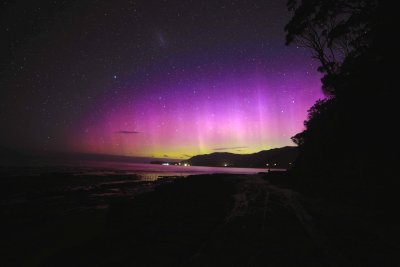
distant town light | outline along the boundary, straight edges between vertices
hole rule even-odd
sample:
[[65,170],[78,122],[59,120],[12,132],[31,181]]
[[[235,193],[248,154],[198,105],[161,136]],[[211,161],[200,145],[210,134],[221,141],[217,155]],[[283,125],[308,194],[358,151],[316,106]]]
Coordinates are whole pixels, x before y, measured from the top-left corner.
[[229,165],[226,163],[224,163],[224,166],[227,167]]
[[188,166],[188,164],[186,163],[184,163],[184,166]]
[[169,166],[169,163],[162,163],[162,165],[167,166]]

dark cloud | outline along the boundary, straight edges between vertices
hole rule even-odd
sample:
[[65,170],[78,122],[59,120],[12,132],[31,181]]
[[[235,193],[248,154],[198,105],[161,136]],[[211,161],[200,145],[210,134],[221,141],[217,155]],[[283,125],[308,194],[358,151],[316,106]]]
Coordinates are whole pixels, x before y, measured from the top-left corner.
[[162,155],[166,158],[169,158],[169,156],[165,154],[166,155]]
[[141,132],[133,131],[122,130],[120,131],[116,131],[116,133],[123,134],[137,134]]
[[185,157],[189,157],[187,158],[193,157],[191,155],[185,154],[181,154]]
[[229,150],[238,149],[236,150],[241,149],[245,149],[249,147],[226,147],[224,148],[215,148],[212,150],[216,151]]

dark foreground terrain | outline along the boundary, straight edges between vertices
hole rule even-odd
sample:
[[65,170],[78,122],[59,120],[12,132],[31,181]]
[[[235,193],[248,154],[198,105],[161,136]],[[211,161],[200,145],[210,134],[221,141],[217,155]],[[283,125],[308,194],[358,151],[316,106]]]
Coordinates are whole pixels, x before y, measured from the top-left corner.
[[57,181],[53,175],[41,177],[2,179],[2,220],[1,235],[2,266],[393,266],[397,245],[390,242],[384,232],[370,224],[365,212],[337,206],[302,196],[271,181],[283,179],[285,174],[276,174],[247,176],[243,175],[202,175],[185,178],[162,179],[157,182],[143,182],[132,176],[75,176],[58,174]]

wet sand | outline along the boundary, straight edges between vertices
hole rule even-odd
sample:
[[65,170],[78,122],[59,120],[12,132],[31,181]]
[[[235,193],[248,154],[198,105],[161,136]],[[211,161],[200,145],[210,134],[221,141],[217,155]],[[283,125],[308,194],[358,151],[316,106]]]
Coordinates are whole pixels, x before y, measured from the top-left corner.
[[18,180],[2,180],[2,209],[3,216],[2,237],[5,266],[362,266],[376,266],[377,262],[386,267],[385,261],[390,262],[390,258],[381,256],[371,243],[379,242],[379,237],[362,227],[362,217],[314,199],[308,198],[272,181],[285,180],[285,173],[253,175],[215,174],[163,179],[154,182],[141,180],[134,176],[73,177],[59,174],[56,181],[53,174],[33,181],[25,177]]

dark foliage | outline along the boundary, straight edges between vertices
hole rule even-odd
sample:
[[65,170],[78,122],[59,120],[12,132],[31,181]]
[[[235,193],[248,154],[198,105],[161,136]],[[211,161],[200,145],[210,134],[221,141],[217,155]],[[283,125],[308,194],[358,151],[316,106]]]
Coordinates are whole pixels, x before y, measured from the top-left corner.
[[293,172],[298,177],[298,187],[307,192],[324,197],[372,207],[375,207],[377,212],[383,212],[382,203],[387,207],[393,200],[394,191],[398,184],[394,171],[395,161],[395,142],[394,131],[396,99],[395,94],[395,76],[393,67],[395,51],[393,37],[395,24],[393,13],[396,9],[387,1],[347,0],[289,0],[288,7],[293,13],[293,17],[286,27],[288,44],[294,43],[308,47],[312,50],[312,56],[321,62],[319,70],[325,74],[322,81],[327,98],[319,101],[309,110],[309,116],[305,124],[305,130],[291,138],[300,148],[300,154]]

